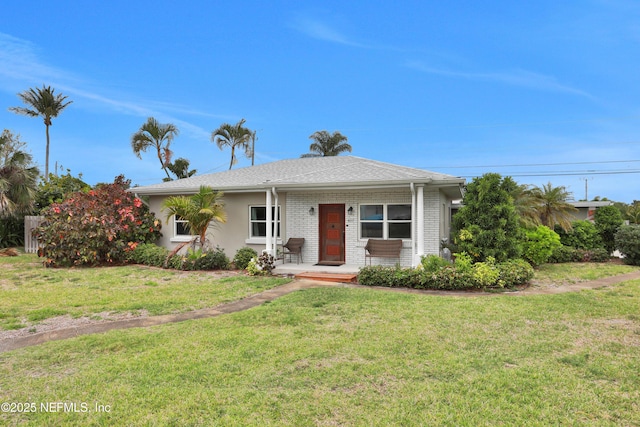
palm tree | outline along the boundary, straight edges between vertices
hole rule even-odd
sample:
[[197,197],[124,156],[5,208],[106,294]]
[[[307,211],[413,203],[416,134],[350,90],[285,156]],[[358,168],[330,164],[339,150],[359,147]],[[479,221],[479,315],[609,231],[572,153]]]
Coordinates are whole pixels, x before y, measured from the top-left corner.
[[175,196],[169,197],[162,203],[162,211],[167,211],[167,223],[171,216],[176,216],[188,221],[188,227],[191,235],[198,236],[201,248],[204,248],[207,230],[211,222],[226,223],[226,214],[224,210],[224,204],[222,200],[223,193],[206,186],[201,186],[199,192],[189,197],[183,196]]
[[352,151],[351,145],[346,142],[349,139],[338,131],[331,134],[325,130],[314,132],[309,138],[315,141],[309,147],[310,153],[301,155],[301,157],[313,157],[336,156],[342,153]]
[[19,141],[19,137],[15,137],[6,129],[0,136],[0,216],[5,217],[28,213],[34,206],[35,195],[37,190],[37,181],[39,173],[38,168],[32,165],[32,156],[21,149],[24,144]]
[[[175,161],[167,165],[167,168],[179,179],[189,178],[197,173],[196,169],[189,170],[190,164],[189,160],[181,157],[176,159]],[[165,182],[166,181],[171,179],[164,178]]]
[[555,225],[560,226],[563,230],[568,231],[572,229],[571,223],[575,220],[574,212],[578,210],[572,205],[566,201],[571,198],[571,194],[564,186],[554,187],[550,182],[542,187],[533,187],[531,190],[531,195],[535,200],[535,210],[541,224],[553,229]]
[[170,123],[166,124],[161,124],[154,117],[149,117],[145,123],[141,127],[131,138],[131,144],[135,155],[141,159],[141,153],[152,147],[156,149],[157,155],[163,169],[167,176],[168,180],[172,180],[168,170],[168,166],[171,162],[172,152],[169,147],[173,139],[179,132],[178,128],[174,125]]
[[32,108],[18,107],[10,107],[9,110],[19,114],[26,115],[32,117],[42,117],[46,128],[46,149],[45,172],[45,182],[49,178],[49,153],[50,141],[49,128],[52,124],[52,119],[58,116],[60,112],[66,108],[73,101],[66,101],[67,97],[60,94],[55,94],[54,89],[49,86],[47,87],[43,86],[42,88],[30,89],[17,95],[27,105]]
[[254,143],[256,138],[256,132],[244,127],[246,121],[243,117],[237,124],[233,125],[228,123],[224,123],[217,129],[212,132],[211,137],[212,142],[215,142],[219,149],[223,149],[228,145],[231,149],[231,159],[229,169],[230,170],[237,161],[235,154],[236,147],[244,150],[247,157],[252,157],[254,148],[253,148],[251,143]]
[[521,185],[517,185],[511,193],[516,211],[520,219],[520,225],[525,228],[535,227],[536,226],[541,225],[540,217],[538,212],[539,200],[534,194],[530,185],[523,184]]

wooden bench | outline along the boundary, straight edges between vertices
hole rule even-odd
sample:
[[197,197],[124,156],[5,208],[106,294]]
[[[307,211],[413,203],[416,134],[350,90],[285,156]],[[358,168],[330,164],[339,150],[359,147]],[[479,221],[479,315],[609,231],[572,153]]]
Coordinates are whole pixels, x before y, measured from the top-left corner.
[[369,265],[371,265],[371,258],[375,257],[386,258],[397,258],[400,263],[400,255],[402,247],[402,240],[397,239],[391,240],[373,239],[369,239],[365,247],[365,266],[367,258],[369,258]]

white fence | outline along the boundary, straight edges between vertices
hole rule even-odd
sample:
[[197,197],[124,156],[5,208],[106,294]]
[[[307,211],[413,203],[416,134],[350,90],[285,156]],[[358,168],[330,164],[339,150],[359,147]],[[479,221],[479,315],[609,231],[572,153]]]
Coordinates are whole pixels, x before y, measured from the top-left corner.
[[34,229],[45,219],[41,216],[25,216],[25,253],[36,253],[38,249],[38,240],[33,234]]

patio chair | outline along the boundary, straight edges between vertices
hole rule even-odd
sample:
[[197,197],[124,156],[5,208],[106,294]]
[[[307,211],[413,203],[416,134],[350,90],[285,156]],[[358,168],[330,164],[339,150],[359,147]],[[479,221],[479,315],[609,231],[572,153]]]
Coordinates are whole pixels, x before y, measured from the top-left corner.
[[289,260],[291,263],[291,256],[296,255],[298,264],[303,261],[302,256],[302,247],[304,243],[305,239],[303,238],[289,238],[287,242],[283,247],[283,264],[286,260],[286,256],[289,255]]

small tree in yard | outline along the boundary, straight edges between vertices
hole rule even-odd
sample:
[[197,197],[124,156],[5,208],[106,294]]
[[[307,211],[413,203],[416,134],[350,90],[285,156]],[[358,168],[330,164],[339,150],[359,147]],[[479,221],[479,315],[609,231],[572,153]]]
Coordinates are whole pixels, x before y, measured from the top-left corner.
[[626,225],[621,226],[615,236],[615,243],[617,248],[624,256],[625,263],[633,265],[640,265],[640,225],[634,224]]
[[483,261],[492,256],[498,262],[520,257],[522,250],[520,243],[522,239],[522,232],[519,226],[519,221],[512,195],[518,185],[509,177],[504,178],[498,173],[489,173],[474,179],[467,187],[463,202],[463,206],[453,218],[453,224],[456,231],[456,242],[458,249],[471,255],[475,261]]
[[[198,236],[201,249],[204,249],[208,227],[213,222],[226,222],[226,215],[224,211],[224,204],[222,200],[223,193],[212,189],[206,186],[201,186],[199,192],[189,197],[181,196],[175,196],[167,198],[163,203],[162,210],[167,212],[167,221],[174,215],[188,221],[187,225],[192,235]],[[179,246],[175,252],[185,245]]]
[[523,243],[523,256],[532,266],[537,266],[547,262],[554,252],[556,250],[562,246],[560,236],[555,232],[546,226],[539,226],[534,229],[529,229],[525,230],[526,238]]
[[620,227],[624,223],[620,210],[614,206],[605,206],[596,210],[594,217],[595,222],[595,226],[599,233],[603,244],[606,250],[611,254],[616,249],[615,244],[615,235]]
[[85,266],[125,262],[128,252],[134,249],[140,243],[152,243],[160,237],[161,222],[155,218],[142,201],[126,191],[130,182],[119,175],[112,184],[101,184],[91,191],[71,193],[62,203],[52,203],[43,213],[46,220],[34,231],[41,245],[38,254],[43,257],[45,266],[55,267],[74,266]]

